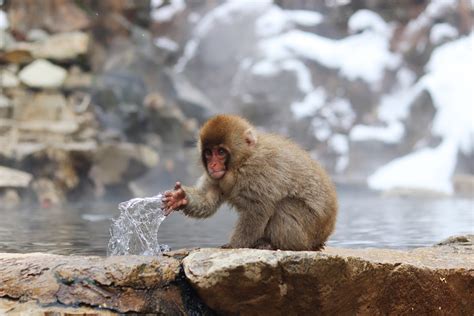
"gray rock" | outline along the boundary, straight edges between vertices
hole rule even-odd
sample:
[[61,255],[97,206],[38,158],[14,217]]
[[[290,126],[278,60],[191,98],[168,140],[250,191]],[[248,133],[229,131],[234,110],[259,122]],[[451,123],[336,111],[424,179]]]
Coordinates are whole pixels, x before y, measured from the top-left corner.
[[94,153],[93,164],[88,176],[94,181],[98,195],[103,195],[106,186],[123,184],[135,179],[145,174],[147,170],[157,165],[159,160],[158,154],[152,149],[144,145],[140,145],[128,143],[119,143],[115,144],[104,144]]
[[199,122],[203,122],[209,118],[212,115],[216,113],[216,109],[210,100],[198,89],[193,85],[182,75],[171,72],[168,72],[173,84],[173,89],[176,95],[177,102],[186,117],[196,118]]
[[27,66],[20,71],[19,76],[20,80],[25,84],[30,87],[37,88],[57,88],[61,86],[66,78],[67,74],[66,70],[44,59],[38,59]]

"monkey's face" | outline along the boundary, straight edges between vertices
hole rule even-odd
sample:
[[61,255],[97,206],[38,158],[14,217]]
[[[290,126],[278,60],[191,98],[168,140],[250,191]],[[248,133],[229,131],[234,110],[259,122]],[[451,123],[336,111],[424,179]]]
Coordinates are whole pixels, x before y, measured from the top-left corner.
[[210,177],[216,180],[222,179],[227,171],[227,166],[229,161],[230,155],[228,150],[222,146],[214,146],[210,148],[204,148],[202,155],[203,161],[206,166],[207,171]]

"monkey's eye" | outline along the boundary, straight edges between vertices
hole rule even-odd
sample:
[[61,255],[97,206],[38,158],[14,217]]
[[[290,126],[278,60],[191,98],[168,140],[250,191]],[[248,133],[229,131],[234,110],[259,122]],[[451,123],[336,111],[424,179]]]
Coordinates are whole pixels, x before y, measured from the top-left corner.
[[212,155],[212,151],[209,149],[205,149],[203,152],[204,156],[207,157],[211,157]]
[[218,155],[222,157],[223,156],[227,155],[227,151],[225,149],[221,148],[219,148],[218,151]]

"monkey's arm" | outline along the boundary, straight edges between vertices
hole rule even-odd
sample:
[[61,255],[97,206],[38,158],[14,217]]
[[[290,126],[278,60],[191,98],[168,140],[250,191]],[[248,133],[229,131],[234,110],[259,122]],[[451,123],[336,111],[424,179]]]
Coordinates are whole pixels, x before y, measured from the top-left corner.
[[245,210],[240,212],[238,221],[233,233],[229,244],[224,247],[237,248],[253,248],[264,236],[265,229],[272,214],[269,208],[262,205],[251,205],[252,210]]
[[222,196],[220,191],[218,187],[209,180],[206,175],[203,175],[198,181],[194,187],[189,187],[183,186],[183,189],[186,195],[187,203],[181,210],[183,211],[185,215],[192,217],[200,218],[204,218],[209,217],[215,213],[222,202]]

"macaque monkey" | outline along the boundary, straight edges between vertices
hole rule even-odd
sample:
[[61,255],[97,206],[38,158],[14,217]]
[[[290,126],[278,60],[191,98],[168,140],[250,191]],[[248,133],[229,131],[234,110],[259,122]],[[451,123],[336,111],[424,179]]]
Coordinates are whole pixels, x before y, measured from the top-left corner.
[[295,250],[321,250],[334,229],[338,206],[335,188],[323,168],[305,151],[289,140],[279,136],[258,131],[247,121],[239,116],[229,115],[217,115],[206,122],[199,132],[198,148],[205,171],[194,187],[182,186],[178,181],[174,189],[164,194],[165,213],[169,214],[173,210],[181,210],[189,217],[204,218],[212,216],[223,202],[227,202],[238,212],[239,218],[229,243],[223,248],[249,248]]

